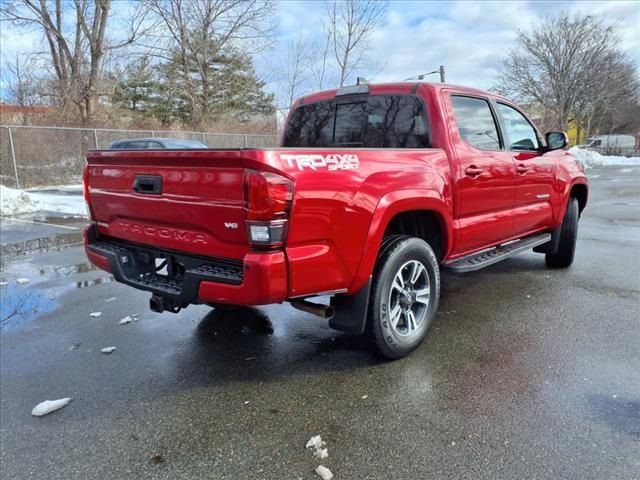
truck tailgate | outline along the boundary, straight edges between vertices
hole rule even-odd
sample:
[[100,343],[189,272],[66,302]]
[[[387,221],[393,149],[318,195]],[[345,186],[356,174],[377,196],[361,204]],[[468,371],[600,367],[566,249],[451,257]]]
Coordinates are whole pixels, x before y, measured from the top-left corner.
[[241,150],[164,151],[96,151],[87,153],[88,171],[88,190],[92,215],[100,234],[131,242],[196,254],[219,257],[240,258],[248,251],[247,233],[244,224],[243,197],[244,165]]

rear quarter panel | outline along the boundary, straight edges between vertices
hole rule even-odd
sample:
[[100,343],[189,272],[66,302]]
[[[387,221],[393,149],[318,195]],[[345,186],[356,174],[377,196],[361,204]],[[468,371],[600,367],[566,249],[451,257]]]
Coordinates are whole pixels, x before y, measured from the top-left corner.
[[[289,267],[289,297],[296,297],[323,292],[348,290],[350,294],[358,290],[366,280],[373,265],[361,267],[370,262],[371,252],[376,252],[388,219],[384,212],[399,199],[414,199],[409,208],[437,203],[444,210],[450,207],[450,192],[449,163],[445,152],[439,149],[341,149],[283,149],[263,151],[264,161],[294,180],[294,196],[287,240],[286,251]],[[355,155],[358,162],[357,167],[344,170],[324,167],[318,156]],[[292,157],[315,156],[317,168],[310,167],[306,160],[301,167]],[[395,191],[395,196],[387,196]]]

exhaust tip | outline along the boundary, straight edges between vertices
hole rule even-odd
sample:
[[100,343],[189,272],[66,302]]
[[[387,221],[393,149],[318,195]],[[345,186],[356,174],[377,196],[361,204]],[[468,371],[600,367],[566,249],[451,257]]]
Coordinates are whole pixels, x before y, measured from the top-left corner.
[[330,320],[334,317],[335,313],[334,307],[330,305],[319,304],[308,301],[304,299],[298,299],[296,300],[291,300],[290,303],[293,307],[299,310],[316,315],[322,318]]

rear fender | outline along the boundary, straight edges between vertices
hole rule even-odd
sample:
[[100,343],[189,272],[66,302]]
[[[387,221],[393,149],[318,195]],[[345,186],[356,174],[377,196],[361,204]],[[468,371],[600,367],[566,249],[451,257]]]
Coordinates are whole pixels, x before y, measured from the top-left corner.
[[377,205],[373,215],[356,275],[348,290],[349,295],[358,292],[366,283],[372,274],[384,234],[391,220],[398,214],[403,212],[421,210],[435,212],[442,220],[443,231],[446,237],[444,247],[443,257],[446,258],[451,249],[451,242],[453,237],[451,224],[449,220],[452,215],[451,204],[443,199],[438,191],[427,189],[411,189],[391,192],[382,197]]

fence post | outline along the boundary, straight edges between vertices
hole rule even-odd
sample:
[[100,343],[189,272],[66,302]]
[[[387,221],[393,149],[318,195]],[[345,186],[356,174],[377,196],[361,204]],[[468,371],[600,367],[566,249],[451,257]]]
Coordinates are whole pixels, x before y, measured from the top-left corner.
[[155,131],[151,131],[151,134],[152,138],[155,138]]
[[99,150],[99,144],[97,134],[97,130],[95,129],[93,130],[95,146],[96,150]]
[[16,184],[16,188],[20,190],[20,186],[18,173],[16,160],[14,143],[11,128],[7,127],[9,139],[11,154],[14,168]]
[[206,140],[206,136],[205,132],[202,132],[201,134],[202,138],[202,142],[205,144],[207,144]]
[[248,148],[248,135],[246,134],[244,134],[244,148]]

